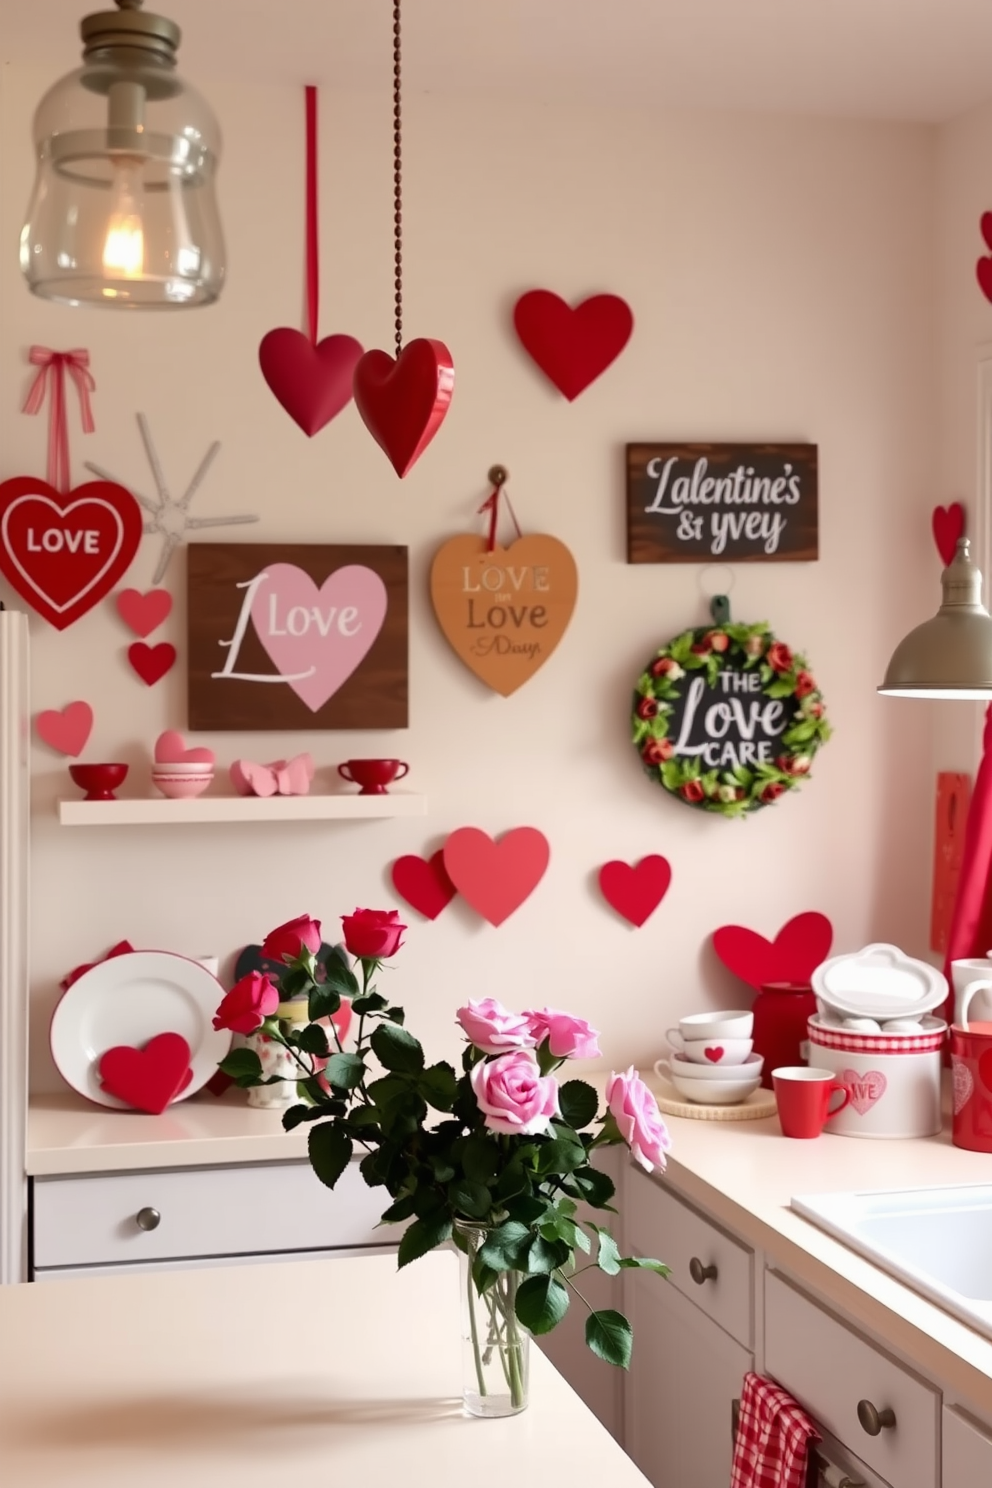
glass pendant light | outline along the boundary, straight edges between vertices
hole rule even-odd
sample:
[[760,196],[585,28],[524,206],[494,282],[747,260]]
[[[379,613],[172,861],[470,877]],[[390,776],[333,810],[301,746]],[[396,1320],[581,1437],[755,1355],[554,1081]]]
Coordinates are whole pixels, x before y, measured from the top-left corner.
[[939,699],[992,699],[992,617],[981,602],[982,574],[971,559],[968,538],[960,538],[954,558],[942,574],[943,602],[936,616],[911,631],[897,646],[878,691],[885,695]]
[[218,125],[207,103],[175,71],[180,30],[171,20],[141,10],[142,0],[116,0],[119,9],[87,16],[79,24],[84,47],[82,67],[58,81],[39,103],[33,124],[38,173],[20,242],[20,265],[33,294],[72,305],[88,303],[117,308],[181,308],[209,304],[219,296],[225,275],[224,246],[213,184],[221,145]]

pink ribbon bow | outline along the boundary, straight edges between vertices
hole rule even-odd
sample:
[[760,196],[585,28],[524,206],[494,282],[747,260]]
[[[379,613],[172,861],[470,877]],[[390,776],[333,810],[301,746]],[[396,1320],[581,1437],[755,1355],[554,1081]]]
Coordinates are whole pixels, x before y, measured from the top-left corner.
[[48,483],[63,494],[69,492],[71,481],[65,390],[65,374],[67,369],[77,387],[80,403],[82,428],[84,433],[92,433],[95,427],[89,395],[97,386],[89,370],[89,350],[79,348],[61,353],[39,345],[30,347],[29,361],[39,369],[23,406],[23,412],[34,415],[41,411],[49,384],[52,392],[50,411],[47,474]]

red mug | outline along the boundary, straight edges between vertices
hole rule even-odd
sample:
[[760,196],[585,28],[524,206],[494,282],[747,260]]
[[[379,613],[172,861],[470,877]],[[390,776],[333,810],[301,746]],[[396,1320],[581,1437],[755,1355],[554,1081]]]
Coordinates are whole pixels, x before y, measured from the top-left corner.
[[[838,1114],[850,1101],[850,1090],[836,1079],[833,1071],[805,1066],[790,1066],[773,1069],[772,1076],[781,1127],[784,1135],[793,1138],[810,1139],[820,1135],[829,1117]],[[832,1097],[836,1094],[843,1096],[839,1104],[831,1105]]]
[[338,766],[338,773],[345,779],[360,786],[360,794],[379,794],[386,793],[388,785],[395,780],[400,780],[408,773],[409,767],[407,763],[393,759],[374,759],[351,759]]
[[992,985],[987,981],[977,981],[968,985],[961,997],[959,1013],[961,1021],[950,1028],[950,1051],[953,1081],[953,1105],[952,1140],[955,1145],[969,1150],[992,1153],[992,1022],[967,1021],[968,1008],[975,993]]

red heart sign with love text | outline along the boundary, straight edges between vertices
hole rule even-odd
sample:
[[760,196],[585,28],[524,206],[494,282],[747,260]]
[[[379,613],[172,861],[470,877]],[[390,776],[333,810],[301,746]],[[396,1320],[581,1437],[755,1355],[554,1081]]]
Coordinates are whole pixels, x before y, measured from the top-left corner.
[[284,327],[268,332],[259,345],[259,360],[263,377],[279,403],[309,437],[313,436],[341,411],[351,399],[353,375],[363,352],[362,346],[355,338],[345,335],[331,335],[314,344],[300,330]]
[[541,370],[568,400],[573,400],[610,365],[624,348],[633,330],[633,315],[625,300],[611,294],[596,295],[572,307],[552,291],[537,289],[523,294],[514,307],[514,324],[521,343]]
[[92,481],[63,494],[44,481],[33,477],[16,477],[0,484],[0,572],[23,599],[59,631],[68,627],[103,599],[125,572],[136,555],[144,525],[139,506],[129,491],[113,482]]
[[456,890],[444,865],[444,850],[440,849],[426,860],[415,854],[401,856],[392,864],[392,879],[395,889],[405,901],[428,919],[434,920],[454,897]]
[[932,531],[938,551],[945,567],[949,566],[955,555],[958,540],[965,532],[965,512],[961,503],[955,502],[946,507],[940,506],[935,507],[932,514]]
[[599,885],[604,897],[613,909],[635,926],[641,927],[661,902],[671,882],[672,870],[667,860],[659,855],[650,855],[643,858],[634,866],[620,860],[609,861],[599,871]]
[[507,832],[496,842],[477,827],[465,827],[450,833],[443,850],[444,866],[455,887],[472,907],[493,925],[498,926],[526,900],[543,876],[550,858],[550,848],[547,840],[539,830],[529,827],[519,827]]
[[787,922],[772,942],[748,928],[727,925],[713,932],[713,943],[717,956],[729,970],[755,989],[772,982],[807,983],[814,970],[828,957],[833,937],[832,925],[827,917],[817,912],[804,912]]
[[383,350],[367,351],[358,362],[353,379],[353,393],[360,416],[373,437],[387,455],[399,477],[405,476],[435,435],[450,405],[454,384],[454,367],[450,352],[441,341],[423,338],[409,342],[396,360]]
[[153,1114],[160,1114],[190,1083],[193,1072],[190,1066],[190,1046],[182,1036],[173,1032],[166,1032],[154,1037],[141,1049],[129,1046],[117,1046],[105,1052],[99,1060],[99,1073],[102,1089],[135,1108]]

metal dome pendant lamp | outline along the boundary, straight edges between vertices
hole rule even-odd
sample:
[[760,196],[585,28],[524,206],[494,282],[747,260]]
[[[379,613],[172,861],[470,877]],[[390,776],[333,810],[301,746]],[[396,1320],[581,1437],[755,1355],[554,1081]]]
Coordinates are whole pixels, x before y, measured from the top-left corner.
[[175,70],[181,30],[169,19],[142,10],[143,0],[115,0],[119,9],[86,16],[79,25],[84,46],[82,67],[59,80],[40,101],[33,124],[38,171],[20,242],[20,265],[33,294],[70,305],[90,304],[113,308],[180,309],[213,303],[221,292],[225,270],[223,237],[215,196],[215,177],[220,147],[219,127],[209,105]]
[[971,559],[968,538],[960,538],[953,560],[942,573],[943,603],[935,616],[909,633],[895,649],[878,692],[886,695],[938,699],[992,699],[992,617],[981,602],[982,574]]

